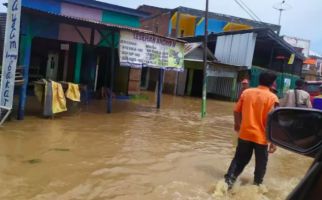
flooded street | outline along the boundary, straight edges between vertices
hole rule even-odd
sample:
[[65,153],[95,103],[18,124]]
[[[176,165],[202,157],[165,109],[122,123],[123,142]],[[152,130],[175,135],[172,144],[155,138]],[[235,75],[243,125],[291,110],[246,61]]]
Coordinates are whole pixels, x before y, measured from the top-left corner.
[[258,188],[251,185],[253,177],[254,161],[248,166],[240,178],[240,182],[232,192],[219,194],[220,184],[231,160],[234,152],[233,143],[233,118],[232,114],[233,104],[214,100],[208,100],[208,116],[205,120],[200,119],[200,99],[163,96],[162,108],[159,112],[155,109],[154,94],[149,93],[149,100],[118,101],[114,103],[114,113],[110,115],[105,114],[105,101],[92,101],[90,106],[83,106],[81,113],[57,117],[53,119],[43,119],[38,116],[28,116],[25,121],[20,122],[16,121],[7,123],[0,131],[0,199],[13,200],[20,200],[27,199],[40,200],[44,199],[75,200],[81,199],[96,200],[110,199],[117,200],[145,200],[164,199],[168,200],[227,199],[284,199],[304,175],[312,160],[280,149],[270,157],[265,183],[265,188]]

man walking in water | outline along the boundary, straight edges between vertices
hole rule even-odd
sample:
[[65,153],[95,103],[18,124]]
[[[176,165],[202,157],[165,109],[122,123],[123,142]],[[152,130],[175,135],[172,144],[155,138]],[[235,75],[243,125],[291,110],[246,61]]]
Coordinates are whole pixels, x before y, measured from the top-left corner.
[[235,131],[239,133],[239,137],[238,144],[235,155],[225,176],[225,181],[228,185],[229,189],[231,189],[237,178],[242,172],[250,160],[254,150],[256,159],[254,177],[254,184],[258,185],[262,184],[266,169],[268,158],[268,153],[272,153],[276,151],[276,146],[272,144],[268,145],[265,132],[267,116],[274,107],[278,105],[278,97],[270,91],[270,88],[276,79],[276,75],[269,72],[264,72],[260,74],[259,81],[260,85],[256,88],[249,89],[244,91],[241,96],[235,107],[234,114],[235,126]]

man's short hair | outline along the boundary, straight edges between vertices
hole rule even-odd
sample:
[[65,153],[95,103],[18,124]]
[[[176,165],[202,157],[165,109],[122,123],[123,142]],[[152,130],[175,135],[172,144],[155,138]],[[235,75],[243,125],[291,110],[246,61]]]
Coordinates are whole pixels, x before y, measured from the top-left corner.
[[259,77],[259,84],[263,86],[270,87],[271,87],[274,82],[275,81],[277,77],[275,73],[271,72],[262,72]]
[[296,80],[295,84],[297,88],[301,88],[304,87],[305,83],[306,82],[302,79],[297,79],[299,80]]

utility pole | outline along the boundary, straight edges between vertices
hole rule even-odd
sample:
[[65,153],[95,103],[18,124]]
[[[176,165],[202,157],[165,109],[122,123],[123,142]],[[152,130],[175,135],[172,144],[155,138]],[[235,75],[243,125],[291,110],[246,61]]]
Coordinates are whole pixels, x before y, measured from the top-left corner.
[[[292,8],[291,7],[291,6],[285,2],[287,1],[285,0],[282,1],[282,2],[275,5],[272,7],[275,9],[278,11],[279,11],[278,25],[281,26],[282,13],[287,10]],[[278,35],[280,32],[279,30]]]
[[206,115],[206,111],[207,89],[207,69],[208,65],[207,60],[207,53],[208,47],[207,49],[208,39],[208,16],[209,4],[209,0],[206,0],[205,20],[205,24],[204,39],[204,43],[203,45],[204,49],[203,60],[204,64],[203,69],[203,79],[202,98],[202,103],[201,114],[201,118],[204,118]]

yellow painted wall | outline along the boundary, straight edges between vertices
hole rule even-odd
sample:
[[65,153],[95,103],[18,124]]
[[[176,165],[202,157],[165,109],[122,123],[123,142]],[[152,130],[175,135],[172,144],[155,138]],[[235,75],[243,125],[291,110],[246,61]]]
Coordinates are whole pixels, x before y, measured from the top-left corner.
[[[196,16],[189,15],[185,14],[180,14],[179,21],[179,31],[177,31],[179,37],[181,37],[181,33],[183,30],[183,36],[194,36],[195,32],[195,24],[197,23],[196,20]],[[172,28],[175,29],[176,29],[178,14],[179,13],[175,13],[172,18],[171,20],[172,24]]]

